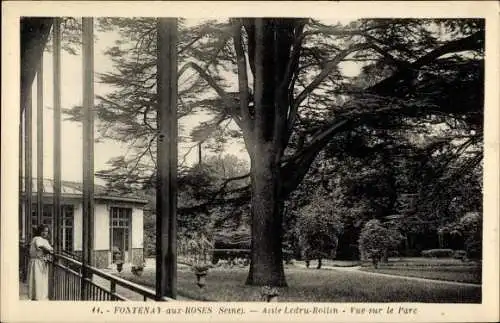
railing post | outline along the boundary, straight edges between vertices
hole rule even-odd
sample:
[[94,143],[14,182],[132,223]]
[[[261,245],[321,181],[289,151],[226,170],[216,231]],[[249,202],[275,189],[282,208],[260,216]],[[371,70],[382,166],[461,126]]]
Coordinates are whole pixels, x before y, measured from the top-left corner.
[[27,255],[25,246],[27,242],[26,235],[26,231],[27,225],[25,222],[25,215],[23,212],[24,195],[22,194],[23,190],[23,148],[24,144],[23,131],[23,111],[27,110],[23,108],[20,110],[19,129],[19,139],[18,137],[19,145],[19,188],[18,186],[19,194],[19,239],[20,237],[19,246],[19,255],[20,273],[20,277],[23,282],[26,282],[27,270]]
[[156,245],[157,249],[156,274],[156,293],[159,300],[164,296],[175,298],[176,294],[177,259],[176,254],[176,232],[177,220],[176,216],[177,198],[177,18],[160,18],[157,25],[157,79],[158,109],[157,114],[159,133],[157,148],[158,167],[157,174],[157,215],[156,219],[157,235]]
[[199,142],[198,145],[198,164],[201,165],[202,163],[202,142]]
[[83,218],[82,235],[83,239],[82,248],[83,254],[82,261],[84,271],[82,277],[84,284],[86,278],[91,279],[92,274],[87,271],[87,267],[93,264],[93,259],[94,219],[94,128],[94,93],[93,82],[94,64],[93,57],[94,53],[93,24],[93,18],[82,18],[82,33],[83,79],[83,180]]
[[53,101],[54,109],[53,114],[54,124],[53,128],[54,146],[53,156],[54,160],[53,171],[54,175],[53,192],[53,234],[54,248],[56,252],[60,252],[60,235],[61,199],[61,56],[61,41],[60,18],[54,18],[53,31]]
[[44,129],[43,114],[43,50],[42,52],[42,56],[40,60],[39,67],[37,73],[37,223],[38,225],[42,224],[43,208],[43,190],[44,192],[43,183],[43,153],[44,149],[43,144],[43,133]]
[[25,176],[24,180],[25,192],[25,210],[25,241],[28,245],[31,239],[32,223],[32,92],[29,90],[28,95],[26,102],[25,113],[25,125],[24,129],[25,149]]
[[115,299],[116,289],[116,283],[115,281],[111,281],[110,289],[111,295],[111,300],[114,300]]
[[[61,43],[60,18],[54,18],[53,29],[53,103],[54,107],[53,116],[53,148],[53,197],[52,220],[52,229],[54,250],[56,254],[60,251],[61,210],[61,56]],[[57,269],[53,266],[53,284],[49,287],[54,290],[54,298],[57,298],[56,289],[58,282],[55,278]],[[55,257],[54,262],[59,261]]]

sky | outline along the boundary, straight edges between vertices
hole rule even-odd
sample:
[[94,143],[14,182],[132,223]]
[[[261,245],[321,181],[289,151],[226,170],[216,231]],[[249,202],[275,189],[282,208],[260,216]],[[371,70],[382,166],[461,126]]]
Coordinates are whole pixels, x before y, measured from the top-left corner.
[[[61,128],[61,176],[63,180],[82,181],[82,128],[81,123],[63,121]],[[45,51],[43,61],[43,72],[44,141],[43,145],[44,151],[44,168],[43,172],[45,178],[53,178],[53,74],[52,53]],[[61,105],[63,109],[82,104],[82,59],[81,54],[74,56],[62,50],[61,59]],[[125,149],[118,144],[111,141],[94,145],[95,157],[94,163],[96,171],[105,168],[110,157],[121,155]],[[103,55],[104,48],[109,44],[109,40],[103,35],[99,35],[100,40],[95,43],[95,73],[110,71],[110,61]],[[36,127],[37,113],[36,109],[37,99],[36,89],[36,77],[33,86],[33,160],[36,161]],[[108,89],[101,84],[94,84],[95,95],[103,95]],[[37,175],[36,163],[34,163],[33,176]],[[48,46],[53,45],[49,42]]]
[[[61,174],[62,180],[77,181],[82,181],[82,155],[83,151],[82,142],[82,123],[67,121],[63,113],[61,131]],[[43,61],[43,72],[44,140],[43,146],[44,152],[44,166],[43,173],[45,178],[53,178],[53,56],[51,52],[45,51]],[[61,105],[63,109],[82,104],[82,61],[81,50],[76,56],[62,50],[61,57]],[[97,73],[112,72],[113,66],[110,59],[104,53],[107,47],[112,46],[117,38],[117,34],[108,32],[100,32],[93,30],[97,39],[94,45],[94,66],[95,76],[94,91],[96,96],[106,94],[111,87],[97,82]],[[94,145],[94,165],[95,171],[106,169],[107,163],[111,158],[126,154],[127,146],[117,142],[108,140]],[[33,107],[33,152],[33,177],[37,176],[36,161],[37,146],[36,137],[37,104],[36,77],[32,87]],[[195,117],[181,123],[187,131],[199,122],[205,119],[202,117]],[[194,162],[197,157],[197,152],[194,148],[187,157],[187,164]],[[179,155],[183,157],[190,145],[180,143],[179,148]],[[245,153],[241,153],[241,147],[232,147],[231,152],[238,155],[242,158],[246,158]],[[97,138],[98,121],[95,125],[96,130],[95,137]],[[50,41],[47,46],[52,46]]]
[[[64,115],[61,130],[61,174],[62,180],[77,181],[82,181],[82,123],[67,121]],[[50,51],[45,51],[43,59],[43,71],[44,141],[43,145],[44,153],[44,166],[43,173],[45,178],[53,178],[53,68],[53,57]],[[62,50],[61,59],[62,72],[61,77],[61,105],[63,109],[82,104],[82,61],[81,50],[76,56]],[[103,95],[110,90],[109,86],[97,82],[97,73],[113,72],[113,66],[110,59],[104,55],[104,50],[113,45],[118,36],[115,32],[98,32],[95,27],[94,33],[97,39],[94,45],[94,64],[95,78],[94,89],[95,95]],[[117,142],[109,140],[94,144],[94,165],[95,171],[106,169],[107,163],[111,158],[126,154],[127,146]],[[36,133],[37,107],[36,78],[33,84],[33,176],[37,175],[36,164],[36,155],[37,150]],[[227,152],[249,161],[248,155],[241,142],[232,142],[227,147]],[[180,123],[184,127],[185,134],[200,122],[207,119],[201,115],[188,118],[184,118]],[[193,143],[179,143],[179,163]],[[188,165],[194,163],[198,157],[196,149],[192,149],[185,160]],[[344,73],[354,75],[360,69],[349,67],[344,67]],[[97,138],[98,121],[95,125],[96,131],[95,137]],[[194,20],[188,24],[195,24],[199,22]],[[95,182],[103,184],[97,177]],[[236,87],[238,80],[234,80]],[[47,46],[52,46],[50,41]]]

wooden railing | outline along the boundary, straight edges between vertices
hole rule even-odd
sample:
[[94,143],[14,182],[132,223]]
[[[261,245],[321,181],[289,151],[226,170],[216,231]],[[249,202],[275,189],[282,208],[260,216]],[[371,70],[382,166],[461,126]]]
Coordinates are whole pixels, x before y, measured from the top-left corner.
[[54,259],[49,264],[49,296],[51,300],[81,300],[81,282],[82,278],[81,269],[81,263],[75,264],[67,260],[65,260],[54,255]]
[[84,300],[107,301],[125,301],[129,300],[158,301],[172,301],[173,299],[164,297],[158,298],[153,290],[107,273],[91,266],[83,266],[81,262],[65,255],[57,254],[50,260],[49,292],[51,300]]

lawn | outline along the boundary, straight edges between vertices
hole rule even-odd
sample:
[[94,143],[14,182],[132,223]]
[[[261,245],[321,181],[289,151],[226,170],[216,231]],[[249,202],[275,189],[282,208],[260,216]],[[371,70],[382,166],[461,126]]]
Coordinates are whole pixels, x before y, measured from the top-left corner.
[[[296,302],[415,302],[438,303],[481,303],[481,287],[459,286],[445,284],[420,282],[387,277],[375,276],[356,271],[336,270],[322,270],[299,268],[292,266],[287,266],[285,270],[288,286],[280,289],[279,301]],[[260,288],[244,285],[249,268],[217,268],[211,269],[207,277],[207,284],[201,291],[195,284],[195,275],[187,268],[183,267],[178,269],[177,278],[177,287],[179,296],[200,300],[225,302],[232,301],[259,301]],[[155,274],[153,268],[146,268],[141,276],[135,276],[129,272],[122,272],[119,276],[144,285],[154,288]]]
[[[331,267],[352,267],[359,266],[361,265],[361,261],[357,260],[356,261],[350,260],[337,260],[323,259],[322,262],[322,266]],[[310,263],[310,268],[316,268],[317,264],[317,260],[311,260]],[[298,261],[294,260],[294,264],[300,266],[305,266],[305,261]]]
[[[436,258],[416,257],[411,258],[389,258],[388,263],[381,265],[388,266],[395,266],[430,267],[428,266],[437,267],[447,267],[451,266],[456,267],[456,266],[465,267],[476,267],[480,265],[476,262],[472,261],[463,261],[458,259],[448,258]],[[368,266],[372,266],[368,263],[364,264]]]
[[470,283],[481,284],[481,267],[480,263],[471,261],[465,262],[457,259],[447,258],[391,258],[388,263],[380,263],[378,269],[374,269],[371,263],[363,263],[361,270],[369,272],[373,272],[401,276],[405,276],[432,279]]
[[433,267],[423,268],[416,268],[412,267],[406,268],[395,268],[385,267],[377,269],[367,267],[360,269],[364,271],[387,274],[422,278],[469,283],[481,284],[481,271],[477,268],[460,267],[440,268]]

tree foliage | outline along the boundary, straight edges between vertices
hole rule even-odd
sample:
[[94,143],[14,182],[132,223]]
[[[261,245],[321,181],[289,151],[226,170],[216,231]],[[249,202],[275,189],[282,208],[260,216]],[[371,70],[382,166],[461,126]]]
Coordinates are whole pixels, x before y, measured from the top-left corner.
[[476,212],[467,212],[456,221],[454,222],[448,223],[440,228],[441,232],[447,232],[453,235],[458,235],[463,237],[465,241],[465,249],[467,253],[467,257],[473,259],[482,259],[482,242],[483,244],[482,235],[482,213]]
[[[251,210],[253,254],[248,283],[285,285],[281,260],[281,244],[285,202],[304,180],[319,158],[330,158],[345,169],[332,170],[357,174],[350,184],[353,205],[364,214],[381,217],[398,211],[398,195],[415,194],[424,201],[430,201],[456,178],[475,171],[482,158],[480,143],[482,138],[484,59],[484,21],[478,19],[360,19],[346,25],[332,24],[312,19],[284,18],[236,18],[223,21],[206,21],[195,26],[182,22],[179,31],[179,114],[181,118],[204,110],[212,117],[191,132],[191,139],[203,141],[215,134],[219,137],[241,137],[251,159],[250,185],[233,190],[222,190],[224,197],[214,192],[211,202],[245,204],[252,198]],[[112,86],[114,90],[99,100],[97,113],[101,122],[100,133],[102,137],[126,142],[131,148],[128,155],[106,174],[107,178],[131,178],[142,185],[154,185],[156,99],[155,76],[156,71],[155,18],[107,18],[100,21],[103,27],[118,30],[122,38],[106,52],[115,64],[115,71],[100,76],[101,81]],[[361,67],[360,73],[350,77],[344,70],[354,62]],[[405,218],[422,220],[420,211],[404,213]],[[80,117],[79,107],[67,112],[76,120]],[[445,200],[454,199],[455,193],[449,193]],[[426,165],[424,171],[418,174],[418,166]],[[417,203],[432,208],[430,203]]]
[[338,243],[338,237],[342,234],[343,230],[342,218],[340,214],[340,210],[335,203],[330,200],[325,198],[320,192],[317,192],[307,205],[301,208],[298,213],[296,222],[295,231],[298,238],[298,243],[301,250],[303,259],[309,260],[314,259],[334,259]]
[[[246,162],[233,155],[228,154],[224,156],[210,156],[201,163],[189,168],[183,169],[178,178],[178,219],[177,223],[179,237],[186,239],[195,239],[194,236],[201,234],[210,239],[218,232],[225,232],[234,230],[241,227],[249,227],[249,210],[248,203],[241,205],[224,205],[214,197],[220,190],[223,183],[227,182],[226,190],[235,190],[246,185],[247,176],[241,176],[248,172]],[[154,189],[150,188],[145,190],[150,202],[145,213],[144,230],[145,244],[147,251],[150,255],[155,253],[156,221],[156,197]],[[227,179],[240,175],[241,179],[228,182]]]
[[[318,21],[301,19],[282,22],[304,29],[294,35],[300,62],[290,94],[297,97],[297,116],[289,115],[298,126],[292,128],[287,152],[294,153],[297,142],[293,139],[303,138],[301,145],[314,142],[312,134],[344,115],[367,121],[370,130],[380,124],[382,130],[390,127],[390,116],[395,115],[397,125],[401,121],[400,110],[409,104],[405,112],[421,123],[430,118],[439,119],[456,115],[459,123],[482,127],[482,109],[476,109],[482,101],[482,40],[483,26],[481,20],[464,20],[380,19],[355,21],[348,26],[324,24]],[[154,151],[155,117],[155,38],[155,18],[106,18],[99,21],[102,30],[119,30],[121,39],[107,51],[118,70],[100,76],[101,82],[112,85],[117,90],[102,98],[98,110],[101,136],[123,141],[140,151],[136,158],[149,159],[149,154],[141,154],[145,149]],[[203,109],[215,114],[212,120],[201,125],[197,129],[221,129],[222,121],[237,117],[231,113],[238,111],[239,96],[223,90],[228,88],[228,79],[236,77],[237,53],[234,42],[233,27],[241,23],[237,18],[228,22],[207,21],[197,26],[181,25],[179,47],[182,83],[179,108],[180,115]],[[356,85],[341,73],[340,62],[354,61],[363,65],[362,74],[355,78]],[[330,61],[330,69],[317,76],[314,83],[305,90],[306,81],[325,68]],[[357,114],[364,110],[376,109],[386,104],[385,112]],[[457,85],[465,90],[444,95],[446,89],[456,89]],[[243,45],[248,46],[248,35],[242,28]],[[408,83],[411,87],[393,86],[396,81]],[[410,75],[408,71],[412,63],[419,72]],[[241,129],[229,129],[232,134],[241,133]],[[248,101],[252,103],[253,93],[248,93]],[[72,116],[78,119],[78,111],[74,110]],[[294,158],[283,158],[286,164]],[[210,93],[217,94],[211,99],[207,99]],[[465,112],[468,120],[460,120]],[[248,61],[254,59],[245,52]],[[460,102],[460,111],[454,102]],[[326,131],[317,132],[317,138]],[[134,161],[129,158],[128,163],[133,165]],[[464,50],[471,54],[463,56]],[[252,113],[252,104],[247,108]]]
[[360,252],[363,258],[372,260],[373,263],[376,269],[378,264],[386,251],[397,246],[403,238],[399,231],[392,228],[388,228],[381,224],[379,220],[374,219],[369,221],[364,225],[359,238],[359,246]]

